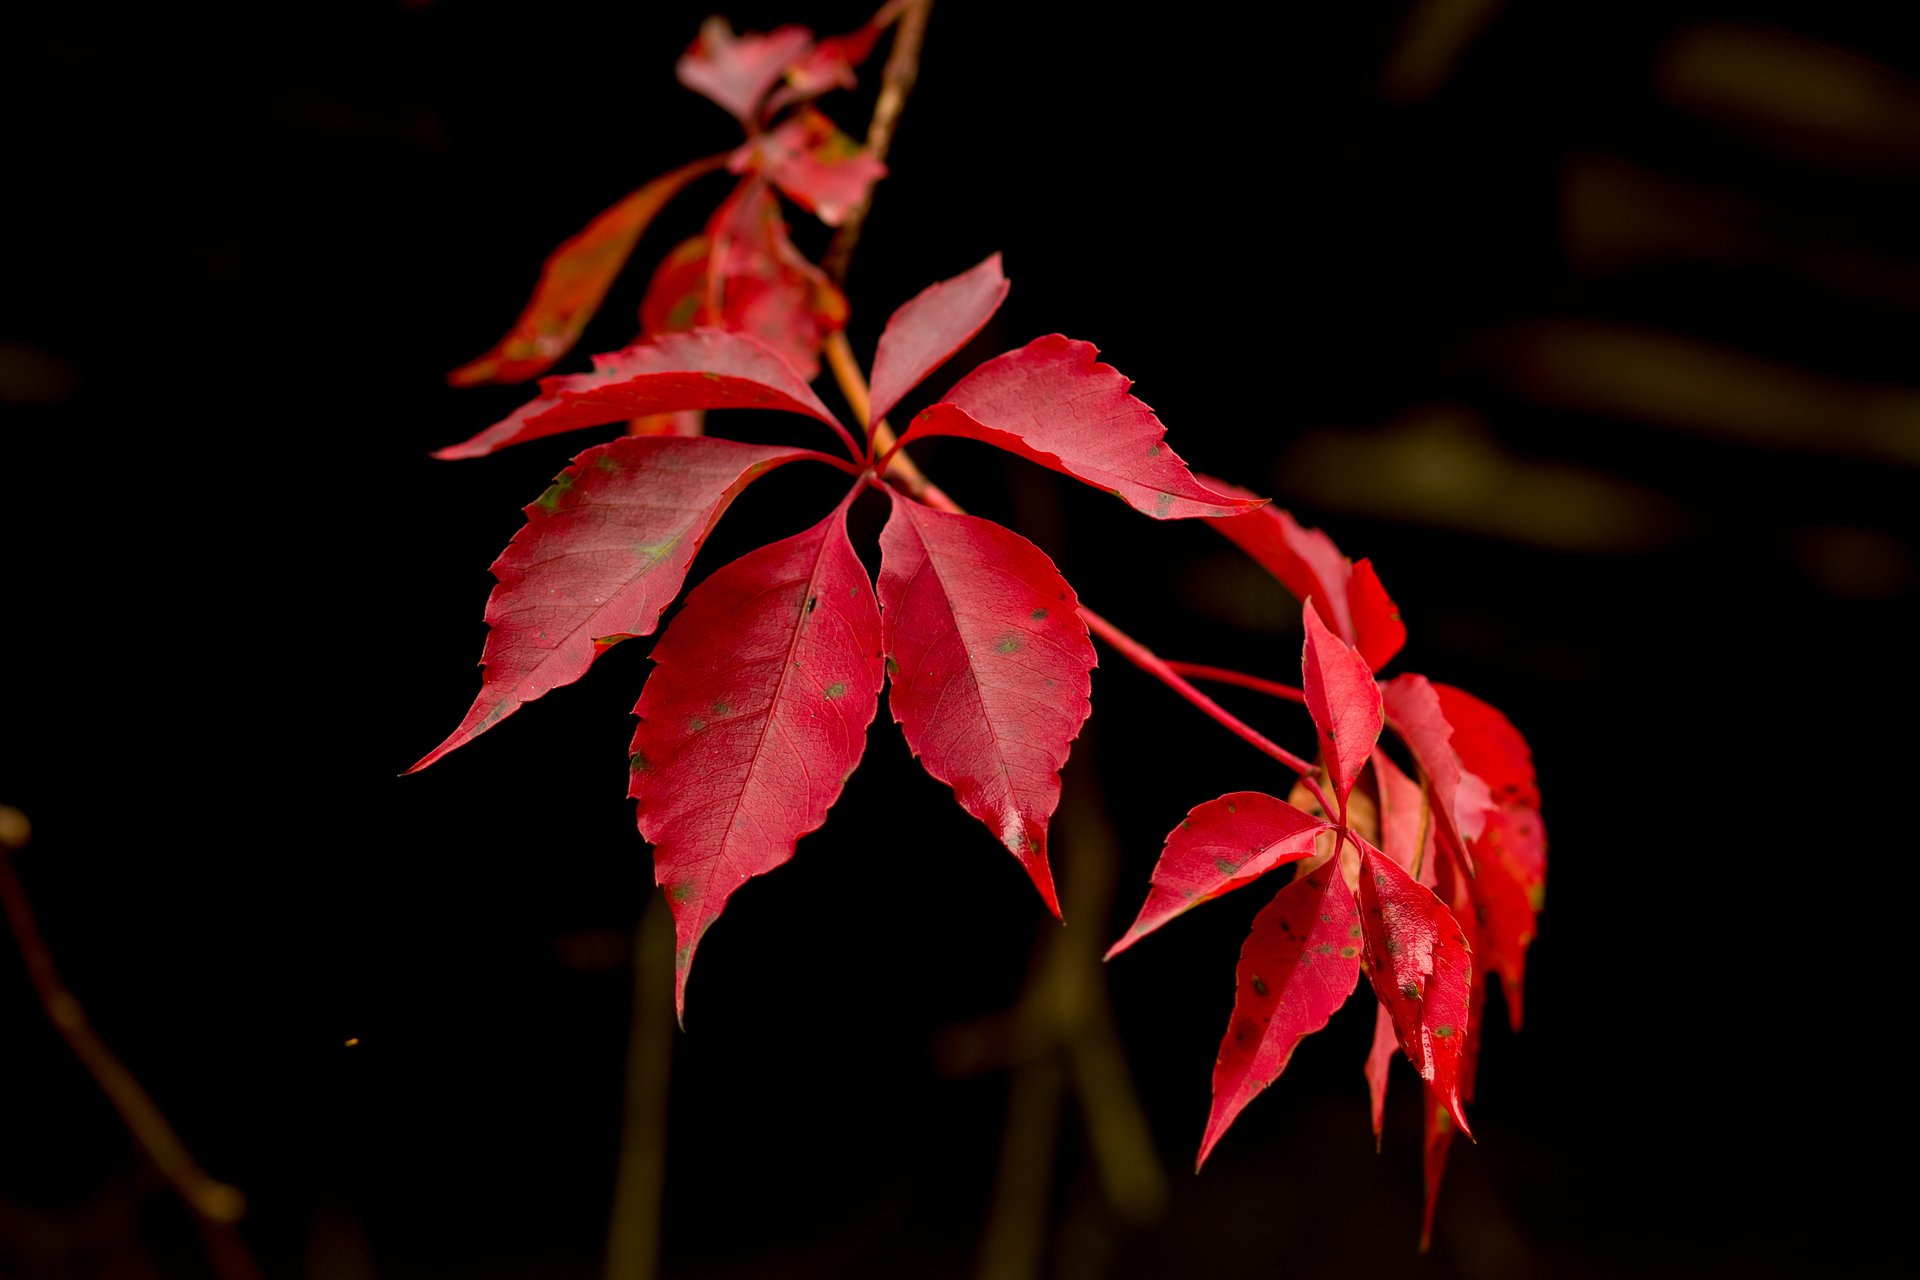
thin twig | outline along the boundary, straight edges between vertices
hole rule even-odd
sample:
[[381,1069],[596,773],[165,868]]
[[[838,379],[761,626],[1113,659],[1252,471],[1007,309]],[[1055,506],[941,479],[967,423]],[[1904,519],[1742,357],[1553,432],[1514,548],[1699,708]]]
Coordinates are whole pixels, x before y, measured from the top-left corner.
[[638,925],[633,948],[633,986],[624,1096],[624,1116],[605,1266],[606,1280],[651,1280],[659,1272],[669,1090],[674,1022],[672,1003],[674,928],[665,893],[652,893]]
[[[917,80],[920,55],[933,0],[908,0],[900,9],[888,59],[883,69],[880,89],[864,147],[875,160],[885,161],[902,110]],[[873,189],[871,185],[861,200],[853,206],[835,234],[822,261],[823,269],[834,282],[843,286],[872,201]]]
[[240,1189],[211,1177],[202,1169],[142,1085],[94,1031],[79,1000],[64,984],[11,859],[13,853],[27,844],[31,830],[21,811],[0,805],[0,903],[36,993],[49,1020],[113,1106],[138,1147],[165,1178],[199,1220],[211,1260],[223,1280],[255,1280],[260,1272],[234,1228],[244,1215],[247,1203]]
[[1167,666],[1176,673],[1195,679],[1236,686],[1259,692],[1298,704],[1304,704],[1304,693],[1300,688],[1229,669],[1203,664],[1168,660]]

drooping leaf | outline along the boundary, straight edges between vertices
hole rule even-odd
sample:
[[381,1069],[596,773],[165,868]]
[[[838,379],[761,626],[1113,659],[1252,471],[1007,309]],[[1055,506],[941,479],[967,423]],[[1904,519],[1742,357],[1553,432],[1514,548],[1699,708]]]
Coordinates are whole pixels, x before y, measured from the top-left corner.
[[901,441],[944,435],[981,440],[1115,494],[1136,509],[1156,518],[1218,516],[1255,508],[1260,502],[1217,493],[1196,481],[1184,462],[1163,443],[1165,428],[1149,407],[1129,393],[1132,381],[1096,359],[1098,348],[1054,333],[984,363],[953,387],[945,401],[917,414]]
[[1373,1040],[1364,1069],[1369,1088],[1372,1127],[1378,1152],[1382,1143],[1385,1106],[1393,1058],[1400,1050],[1391,1014],[1385,1005],[1376,1002],[1376,1023]]
[[1484,830],[1473,846],[1476,875],[1467,883],[1474,918],[1476,951],[1483,966],[1500,975],[1511,1024],[1517,1032],[1522,1024],[1525,956],[1537,932],[1537,913],[1544,901],[1544,834],[1537,811],[1514,805],[1494,809],[1487,814]]
[[1074,593],[1046,555],[1020,535],[985,519],[937,511],[894,492],[892,513],[881,537],[882,566],[878,584],[889,664],[892,712],[912,750],[933,777],[952,786],[960,806],[981,820],[1023,865],[1051,912],[1059,911],[1047,858],[1047,825],[1060,799],[1059,771],[1089,711],[1090,673],[1096,657]]
[[1485,779],[1497,803],[1539,808],[1540,800],[1531,750],[1524,738],[1505,715],[1484,701],[1456,687],[1435,681],[1431,683],[1443,716],[1452,730],[1450,740],[1465,769]]
[[792,411],[834,426],[836,420],[783,357],[750,337],[716,330],[698,330],[645,340],[614,353],[594,357],[594,372],[543,378],[539,397],[465,442],[435,452],[437,459],[460,459],[484,456],[505,447],[562,432],[620,421],[644,415],[695,409],[743,408]]
[[656,665],[634,710],[641,719],[632,744],[630,795],[637,799],[639,831],[654,845],[656,880],[668,895],[676,925],[676,1004],[683,1012],[686,980],[697,944],[737,888],[789,860],[798,837],[819,827],[860,759],[882,681],[881,624],[872,586],[847,537],[844,503],[817,526],[727,564],[693,590],[653,651]]
[[788,69],[802,62],[813,47],[812,31],[790,24],[766,33],[748,33],[736,36],[726,19],[714,15],[703,22],[698,36],[676,64],[676,75],[682,85],[709,98],[735,116],[750,132],[757,126],[760,106]]
[[1214,1146],[1244,1107],[1282,1073],[1300,1039],[1320,1029],[1355,990],[1360,969],[1361,931],[1355,901],[1335,867],[1327,865],[1287,885],[1255,919],[1238,962],[1235,1007],[1213,1072],[1213,1101],[1196,1166],[1204,1163]]
[[1442,845],[1462,857],[1469,857],[1468,844],[1480,835],[1490,799],[1485,783],[1465,771],[1452,744],[1452,731],[1433,686],[1423,676],[1406,674],[1380,685],[1387,722],[1410,748],[1431,791],[1434,816],[1439,826]]
[[583,452],[524,513],[528,520],[491,568],[498,582],[487,603],[483,688],[457,729],[408,772],[426,767],[498,723],[525,703],[580,678],[602,651],[621,640],[653,633],[660,615],[679,592],[694,555],[729,504],[754,478],[785,463],[817,455],[801,450],[712,439],[624,437]]
[[1315,838],[1332,829],[1330,824],[1273,796],[1242,790],[1196,806],[1170,834],[1152,876],[1150,892],[1132,928],[1106,953],[1109,959],[1192,907],[1244,886],[1275,868],[1314,856]]
[[873,184],[888,172],[885,165],[835,125],[826,115],[810,107],[802,107],[775,129],[736,151],[728,164],[735,174],[758,168],[791,199],[830,226],[840,226],[850,211],[864,200]]
[[[1424,1203],[1419,1247],[1423,1253],[1430,1247],[1436,1204],[1455,1131],[1453,1110],[1433,1086],[1427,1085],[1423,1093],[1424,1126],[1423,1163]],[[1458,1096],[1463,1105],[1474,1101],[1486,987],[1484,979],[1478,977],[1471,985],[1467,1038],[1461,1054],[1458,1073]],[[1478,946],[1481,938],[1474,934],[1473,943]]]
[[1002,305],[1010,286],[1003,273],[998,252],[966,272],[928,287],[893,312],[878,342],[872,370],[868,426],[883,419],[904,396],[975,337]]
[[699,160],[654,179],[596,217],[583,230],[560,245],[546,260],[532,297],[508,333],[487,353],[447,375],[452,386],[520,382],[544,373],[571,348],[598,307],[648,224],[677,193],[698,177],[721,168],[727,157],[715,156]]
[[1461,1131],[1469,1131],[1458,1095],[1459,1066],[1468,1031],[1472,970],[1471,949],[1463,928],[1434,892],[1419,884],[1392,859],[1370,845],[1361,846],[1360,907],[1369,976],[1379,998],[1391,1014],[1399,1042],[1420,1075],[1446,1103]]
[[[1407,633],[1395,606],[1382,587],[1370,561],[1350,562],[1324,532],[1300,525],[1287,511],[1270,505],[1212,520],[1213,527],[1241,547],[1300,601],[1314,600],[1325,625],[1360,651],[1376,672],[1403,647]],[[1200,481],[1221,492],[1245,498],[1254,496],[1241,488],[1202,474]]]
[[1303,655],[1303,697],[1319,736],[1323,759],[1334,787],[1336,802],[1344,808],[1346,800],[1371,756],[1384,724],[1381,693],[1364,658],[1327,628],[1309,604],[1302,609],[1306,636]]
[[1407,631],[1396,606],[1384,589],[1369,558],[1354,563],[1347,587],[1348,602],[1354,629],[1354,644],[1375,672],[1383,668],[1405,644]]
[[730,331],[751,335],[785,357],[806,381],[818,375],[820,350],[827,336],[846,327],[849,306],[840,290],[793,245],[778,203],[764,179],[746,179],[707,223],[706,236],[711,248],[708,270],[707,322]]

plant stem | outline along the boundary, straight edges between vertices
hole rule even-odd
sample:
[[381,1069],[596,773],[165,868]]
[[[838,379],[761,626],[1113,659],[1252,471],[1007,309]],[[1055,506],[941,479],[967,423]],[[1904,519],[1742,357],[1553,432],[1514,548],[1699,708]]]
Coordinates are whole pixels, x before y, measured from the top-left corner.
[[674,1026],[672,999],[674,929],[665,893],[652,892],[635,932],[632,963],[633,989],[625,1081],[623,1126],[604,1273],[606,1280],[651,1280],[659,1271],[669,1090]]
[[1203,664],[1168,660],[1167,666],[1178,674],[1200,680],[1236,686],[1263,693],[1297,704],[1304,704],[1304,694],[1300,688],[1229,669]]
[[[917,79],[921,51],[933,0],[906,0],[899,10],[888,58],[883,70],[880,89],[864,147],[875,160],[885,161],[899,117]],[[821,266],[836,284],[843,285],[872,201],[873,187],[849,212],[830,243]]]
[[215,1271],[224,1280],[257,1280],[260,1271],[234,1227],[244,1215],[247,1203],[240,1189],[211,1177],[201,1168],[143,1086],[96,1033],[77,997],[65,986],[12,862],[12,853],[26,845],[31,831],[24,814],[0,805],[0,903],[37,996],[51,1023],[118,1113],[134,1141],[195,1215]]

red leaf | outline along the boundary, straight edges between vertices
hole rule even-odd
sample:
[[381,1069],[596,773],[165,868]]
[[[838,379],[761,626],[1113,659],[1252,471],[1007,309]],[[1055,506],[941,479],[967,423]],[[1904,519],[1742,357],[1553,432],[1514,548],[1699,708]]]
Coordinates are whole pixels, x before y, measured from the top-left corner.
[[1315,837],[1333,829],[1330,824],[1272,796],[1256,792],[1234,792],[1195,807],[1169,835],[1153,874],[1150,892],[1132,928],[1107,952],[1108,960],[1190,908],[1244,886],[1277,867],[1313,856]]
[[720,168],[726,157],[716,156],[697,161],[653,180],[596,217],[580,232],[561,244],[545,261],[534,294],[509,332],[487,353],[447,375],[454,386],[525,381],[546,371],[573,346],[648,224],[674,195],[696,178]]
[[[1237,513],[1212,520],[1213,527],[1241,547],[1300,601],[1313,600],[1328,628],[1361,651],[1376,672],[1403,646],[1407,634],[1393,603],[1385,593],[1369,561],[1351,563],[1323,531],[1303,527],[1285,510],[1269,505],[1247,513]],[[1253,497],[1247,491],[1208,476],[1199,479],[1222,492],[1245,498]]]
[[584,451],[524,513],[528,520],[491,568],[498,582],[487,603],[483,688],[456,731],[408,771],[424,768],[506,718],[521,705],[580,678],[599,654],[619,640],[650,634],[681,587],[693,557],[727,506],[753,479],[782,464],[814,455],[806,451],[703,438],[625,437]]
[[1002,304],[1011,286],[1003,274],[1000,255],[996,253],[965,273],[928,287],[892,313],[878,343],[872,369],[869,426],[883,419],[904,396],[975,337]]
[[[1454,1133],[1454,1116],[1446,1100],[1428,1085],[1423,1093],[1424,1115],[1423,1171],[1424,1201],[1420,1246],[1422,1253],[1430,1247],[1435,1210]],[[1463,1104],[1474,1100],[1486,986],[1483,977],[1472,982],[1469,1009],[1468,1034],[1462,1052],[1458,1075],[1458,1095]],[[1481,938],[1474,934],[1474,945],[1478,946]]]
[[789,67],[801,62],[813,47],[813,32],[798,26],[784,26],[768,33],[749,33],[736,37],[726,19],[714,15],[703,22],[698,36],[676,64],[676,76],[684,86],[709,98],[734,115],[748,130],[755,128],[761,104]]
[[1467,883],[1474,916],[1476,950],[1485,966],[1501,977],[1511,1024],[1516,1031],[1522,1024],[1525,956],[1537,930],[1537,913],[1544,900],[1544,832],[1537,811],[1518,806],[1506,806],[1489,812],[1482,835],[1473,845],[1476,875]]
[[821,40],[805,58],[786,69],[785,84],[769,98],[767,114],[775,114],[786,106],[815,97],[834,88],[850,89],[856,86],[854,71],[870,54],[881,32],[880,26],[868,24],[844,35]]
[[1381,693],[1364,658],[1326,627],[1310,604],[1302,608],[1306,635],[1303,658],[1303,690],[1305,704],[1318,732],[1323,757],[1336,793],[1336,802],[1344,811],[1346,800],[1372,753],[1384,723]]
[[1499,803],[1538,808],[1540,801],[1531,751],[1525,740],[1504,714],[1480,699],[1460,689],[1438,682],[1431,682],[1443,716],[1451,728],[1451,742],[1464,768],[1485,780]]
[[1434,813],[1444,845],[1466,857],[1467,844],[1478,837],[1484,825],[1488,799],[1486,786],[1477,776],[1466,773],[1452,744],[1452,732],[1434,688],[1423,676],[1406,674],[1380,686],[1388,723],[1411,749],[1431,790]]
[[886,166],[842,131],[828,117],[811,107],[803,107],[769,134],[737,150],[728,165],[735,174],[759,168],[787,195],[829,226],[839,226],[854,207],[864,201],[872,185],[887,173]]
[[1395,605],[1380,582],[1369,558],[1354,563],[1347,585],[1347,596],[1354,629],[1354,643],[1375,672],[1383,668],[1404,645],[1408,633]]
[[836,420],[783,357],[752,338],[713,329],[648,339],[611,354],[594,357],[595,372],[542,379],[541,396],[465,442],[435,452],[437,459],[458,459],[485,456],[501,448],[558,433],[646,415],[692,409],[744,408],[784,410],[804,414],[838,429]]
[[1378,1152],[1382,1142],[1385,1104],[1388,1088],[1391,1064],[1399,1048],[1391,1014],[1385,1005],[1376,1003],[1376,1024],[1373,1041],[1364,1069],[1369,1088],[1372,1126]]
[[1375,749],[1371,759],[1378,790],[1380,842],[1381,849],[1423,884],[1431,888],[1434,883],[1434,827],[1426,790],[1396,766],[1383,750]]
[[1378,849],[1362,844],[1360,903],[1369,975],[1378,996],[1392,1016],[1399,1042],[1419,1073],[1447,1103],[1456,1124],[1469,1133],[1457,1090],[1460,1061],[1469,1026],[1469,991],[1472,970],[1470,945],[1454,916],[1438,898]]
[[750,178],[718,209],[705,230],[712,250],[708,271],[707,323],[753,336],[787,358],[807,381],[818,374],[820,349],[827,335],[844,328],[849,314],[846,299],[820,269],[798,252],[792,243],[778,203],[763,180]]
[[798,837],[819,827],[860,759],[882,680],[880,620],[871,584],[845,533],[845,502],[817,526],[727,564],[693,590],[653,651],[656,666],[634,710],[642,720],[633,738],[631,784],[642,835],[653,844],[657,881],[667,893],[676,924],[676,1004],[683,1014],[686,979],[697,944],[738,887],[790,859]]
[[955,386],[945,400],[916,416],[901,441],[943,435],[981,440],[1115,494],[1140,511],[1156,518],[1218,516],[1251,509],[1261,502],[1216,493],[1195,480],[1184,462],[1163,444],[1165,428],[1149,407],[1129,393],[1132,382],[1110,366],[1096,362],[1097,348],[1054,333],[984,363]]
[[893,511],[881,537],[880,593],[891,676],[891,707],[910,747],[933,777],[952,786],[960,806],[986,824],[1024,866],[1051,912],[1059,911],[1046,855],[1047,824],[1060,799],[1059,771],[1090,708],[1088,697],[1095,655],[1072,590],[1045,554],[1021,536],[985,519],[937,511],[893,492]]
[[1360,968],[1361,932],[1353,897],[1331,863],[1287,885],[1255,919],[1238,961],[1235,1008],[1213,1072],[1213,1103],[1196,1166],[1204,1163],[1214,1146],[1244,1107],[1282,1073],[1301,1038],[1320,1029],[1355,990]]
[[666,255],[657,267],[650,281],[640,309],[641,332],[644,337],[654,337],[669,333],[684,332],[714,323],[707,309],[709,242],[704,234],[686,239]]

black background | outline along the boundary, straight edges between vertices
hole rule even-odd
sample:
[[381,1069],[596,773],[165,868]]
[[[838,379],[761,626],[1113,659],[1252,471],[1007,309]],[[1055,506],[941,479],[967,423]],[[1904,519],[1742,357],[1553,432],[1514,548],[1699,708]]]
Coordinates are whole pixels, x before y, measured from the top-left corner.
[[[1099,343],[1197,466],[1267,492],[1378,565],[1414,635],[1398,666],[1466,686],[1506,709],[1535,743],[1553,848],[1523,1035],[1489,1027],[1472,1146],[1456,1149],[1431,1254],[1418,1257],[1418,1114],[1404,1073],[1375,1158],[1360,1073],[1372,1016],[1354,1009],[1309,1043],[1197,1178],[1188,1173],[1253,892],[1197,913],[1108,969],[1122,1037],[1175,1192],[1159,1224],[1124,1228],[1105,1214],[1071,1113],[1060,1153],[1047,1275],[1896,1275],[1910,1268],[1903,1169],[1914,1134],[1900,1042],[1911,994],[1907,728],[1920,430],[1920,84],[1893,6],[1525,4],[1499,10],[1443,76],[1407,69],[1418,5],[1153,9],[943,1],[850,284],[857,352],[904,297],[1000,249],[1016,286],[981,355],[1057,330]],[[703,6],[433,2],[117,12],[77,4],[14,20],[1,77],[11,153],[0,322],[1,796],[37,822],[18,865],[70,984],[209,1169],[248,1190],[247,1239],[275,1278],[596,1275],[616,1153],[630,930],[650,885],[623,780],[644,640],[420,777],[395,776],[451,728],[473,693],[489,562],[582,435],[457,465],[427,459],[519,403],[512,388],[451,392],[441,375],[499,336],[551,246],[649,175],[732,144],[734,123],[671,78]],[[1011,861],[911,761],[884,714],[830,824],[738,897],[703,947],[675,1065],[665,1245],[670,1276],[965,1276],[992,1184],[1006,1077],[943,1078],[928,1048],[940,1028],[1002,1008],[1018,992],[1043,913]],[[0,1268],[46,1277],[201,1275],[193,1232],[45,1023],[9,950],[0,965]],[[1164,653],[1289,677],[1299,640],[1289,601],[1205,529],[1149,523],[1098,494],[950,441],[921,459],[959,500],[1040,540],[1087,601]],[[1162,836],[1192,804],[1231,789],[1285,787],[1272,767],[1106,651],[1076,762],[1105,792],[1122,854],[1114,918],[1069,922],[1111,938],[1137,905]],[[813,520],[832,486],[792,468],[742,500],[694,573]],[[853,26],[858,5],[736,6],[736,26]],[[642,241],[642,264],[694,229],[725,185],[708,178]],[[628,274],[582,346],[624,343],[644,273]],[[1305,750],[1296,710],[1232,697],[1246,715]],[[879,59],[859,92],[824,103],[851,130],[863,127]],[[813,431],[797,421],[739,424],[754,439]]]

